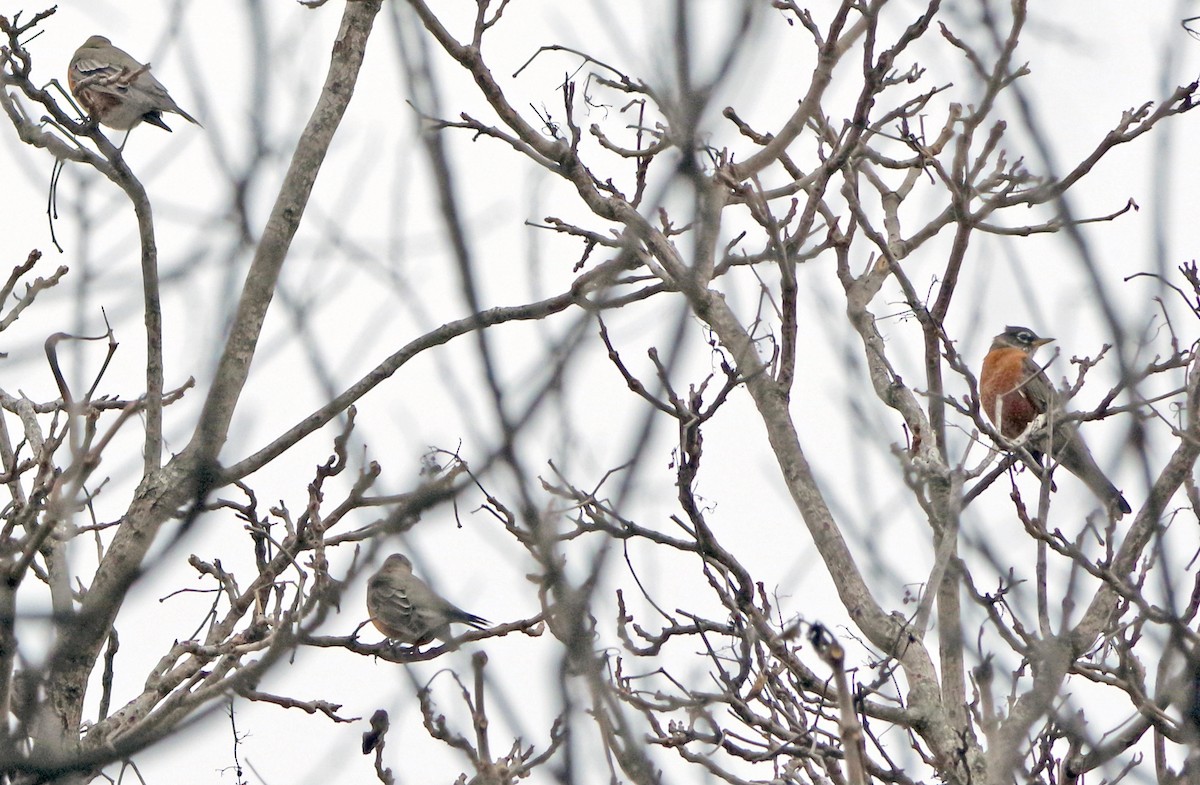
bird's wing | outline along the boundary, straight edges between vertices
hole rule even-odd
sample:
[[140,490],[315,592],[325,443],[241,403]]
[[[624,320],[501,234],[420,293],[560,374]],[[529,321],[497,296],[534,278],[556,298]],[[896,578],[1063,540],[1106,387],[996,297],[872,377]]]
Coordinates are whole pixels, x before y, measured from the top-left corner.
[[[153,98],[155,103],[164,104],[161,108],[173,108],[174,104],[166,89],[151,73],[148,66],[144,66],[129,58],[129,62],[114,63],[88,53],[82,53],[73,60],[72,67],[79,75],[80,79],[92,80],[88,86],[92,89],[117,95],[124,95],[132,91],[138,91]],[[144,68],[136,77],[131,76]]]
[[386,626],[393,629],[418,633],[425,629],[420,624],[411,598],[405,588],[385,575],[376,575],[371,580],[368,597],[371,602],[371,613]]
[[[166,110],[177,110],[177,106],[165,87],[156,78],[148,68],[134,81],[133,86],[137,89],[153,98],[157,106]],[[197,122],[189,117],[192,122]]]
[[86,54],[82,54],[73,59],[71,67],[83,77],[97,77],[102,78],[114,76],[121,71],[119,67]]
[[1041,367],[1033,359],[1027,359],[1024,368],[1028,378],[1023,387],[1024,393],[1039,412],[1056,411],[1061,410],[1061,402],[1057,391]]
[[414,612],[426,629],[441,638],[448,633],[448,625],[452,622],[462,623],[480,629],[488,626],[487,620],[462,610],[439,595],[421,579],[411,575],[405,575],[405,586],[409,599],[413,606]]
[[414,575],[409,574],[404,576],[403,587],[412,606],[414,614],[419,617],[431,626],[438,626],[447,623],[455,607],[435,592],[422,580]]

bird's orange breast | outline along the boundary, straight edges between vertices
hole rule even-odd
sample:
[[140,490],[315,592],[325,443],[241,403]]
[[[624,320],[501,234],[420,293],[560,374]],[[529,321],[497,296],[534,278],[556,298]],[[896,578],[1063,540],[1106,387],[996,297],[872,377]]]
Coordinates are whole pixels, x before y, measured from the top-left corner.
[[[1032,374],[1028,366],[1026,352],[1017,348],[1000,348],[989,351],[985,357],[980,378],[980,394],[982,407],[990,420],[997,426],[1005,438],[1015,438],[1020,435],[1040,412],[1024,389]],[[998,415],[1004,419],[1002,423],[997,420]]]

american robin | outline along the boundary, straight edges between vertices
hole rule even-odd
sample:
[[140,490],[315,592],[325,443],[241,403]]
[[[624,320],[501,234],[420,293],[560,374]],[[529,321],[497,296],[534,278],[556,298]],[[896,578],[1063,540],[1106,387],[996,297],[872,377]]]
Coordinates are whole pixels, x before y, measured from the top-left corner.
[[480,630],[488,625],[487,620],[462,610],[437,594],[423,581],[413,574],[411,562],[403,554],[393,554],[386,559],[381,569],[368,580],[367,607],[370,619],[376,628],[387,638],[418,646],[437,638],[445,641],[451,638],[450,623],[462,623]]
[[1040,463],[1045,452],[1050,451],[1056,461],[1081,480],[1103,501],[1113,509],[1116,518],[1132,511],[1121,493],[1101,471],[1079,433],[1077,422],[1068,421],[1057,391],[1032,356],[1039,347],[1055,339],[1040,337],[1029,328],[1009,325],[1003,333],[995,337],[985,358],[979,380],[981,403],[986,414],[1005,438],[1015,440],[1023,434],[1039,415],[1047,414],[1053,421],[1052,432],[1033,434],[1029,444],[1030,454]]
[[191,122],[200,126],[198,121],[176,104],[165,88],[150,72],[149,65],[144,65],[122,50],[112,45],[109,39],[103,36],[95,35],[87,39],[74,53],[68,69],[68,83],[72,92],[92,118],[108,127],[118,130],[128,130],[144,121],[170,132],[171,128],[162,119],[162,112],[174,112]]

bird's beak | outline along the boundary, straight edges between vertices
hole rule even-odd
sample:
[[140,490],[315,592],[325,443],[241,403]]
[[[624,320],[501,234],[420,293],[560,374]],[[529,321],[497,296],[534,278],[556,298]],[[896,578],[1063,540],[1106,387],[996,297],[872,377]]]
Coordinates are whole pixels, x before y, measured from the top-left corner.
[[1054,341],[1056,339],[1051,337],[1044,338],[1039,338],[1033,342],[1033,346],[1036,348]]

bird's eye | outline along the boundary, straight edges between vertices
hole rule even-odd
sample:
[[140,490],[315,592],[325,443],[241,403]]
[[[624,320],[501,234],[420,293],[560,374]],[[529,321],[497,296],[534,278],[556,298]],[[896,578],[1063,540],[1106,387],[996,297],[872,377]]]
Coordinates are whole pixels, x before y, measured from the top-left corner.
[[1027,331],[1022,331],[1017,334],[1018,340],[1022,343],[1028,344],[1034,342],[1034,336],[1031,332]]

